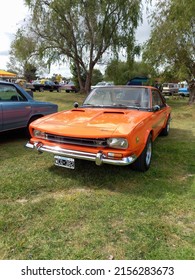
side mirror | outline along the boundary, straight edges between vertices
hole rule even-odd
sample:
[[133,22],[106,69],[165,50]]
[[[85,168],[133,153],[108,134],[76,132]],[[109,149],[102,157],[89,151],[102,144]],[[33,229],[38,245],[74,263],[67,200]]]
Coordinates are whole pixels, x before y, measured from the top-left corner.
[[153,105],[153,111],[155,112],[160,110],[160,106],[159,105],[155,105],[154,107]]
[[78,108],[79,106],[78,102],[74,102],[74,108]]

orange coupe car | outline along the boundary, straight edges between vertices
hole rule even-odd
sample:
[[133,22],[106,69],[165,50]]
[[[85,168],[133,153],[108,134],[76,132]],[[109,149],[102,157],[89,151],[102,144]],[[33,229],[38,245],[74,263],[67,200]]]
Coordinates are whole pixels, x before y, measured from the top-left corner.
[[67,111],[63,111],[44,117],[33,122],[30,126],[30,133],[32,137],[25,147],[37,150],[40,152],[48,152],[54,154],[54,159],[55,165],[73,169],[75,168],[75,160],[78,159],[93,161],[98,165],[104,164],[121,165],[119,166],[131,165],[132,168],[143,172],[149,169],[151,163],[152,153],[152,143],[159,134],[166,136],[169,132],[171,116],[171,108],[166,103],[165,99],[156,88],[148,86],[111,86],[93,89],[80,107],[76,102],[73,109]]

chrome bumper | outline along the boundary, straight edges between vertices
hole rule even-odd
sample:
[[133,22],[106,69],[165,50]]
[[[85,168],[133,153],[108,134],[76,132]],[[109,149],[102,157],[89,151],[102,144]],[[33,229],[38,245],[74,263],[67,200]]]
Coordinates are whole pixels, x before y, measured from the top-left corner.
[[32,149],[36,149],[39,153],[46,152],[52,153],[56,155],[59,155],[76,159],[79,159],[93,161],[97,164],[95,165],[100,165],[104,163],[114,165],[124,166],[132,163],[138,158],[134,155],[120,159],[114,159],[106,158],[106,156],[100,151],[97,153],[90,153],[73,150],[65,149],[63,149],[57,146],[54,147],[50,146],[44,145],[41,143],[37,143],[31,144],[29,141],[25,146],[28,148]]

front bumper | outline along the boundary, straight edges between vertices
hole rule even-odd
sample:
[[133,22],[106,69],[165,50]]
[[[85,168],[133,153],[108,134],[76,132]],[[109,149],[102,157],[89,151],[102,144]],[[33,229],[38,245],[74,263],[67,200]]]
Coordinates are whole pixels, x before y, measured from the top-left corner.
[[29,142],[26,145],[27,148],[34,149],[41,153],[43,152],[47,152],[52,153],[56,155],[59,155],[76,159],[79,159],[93,161],[97,164],[95,165],[100,165],[104,163],[114,165],[124,166],[132,163],[137,159],[136,155],[133,155],[119,159],[114,159],[108,158],[104,155],[102,151],[100,151],[96,153],[89,153],[80,151],[65,149],[63,149],[57,146],[53,147],[52,146],[44,145],[41,143],[37,142],[33,144]]

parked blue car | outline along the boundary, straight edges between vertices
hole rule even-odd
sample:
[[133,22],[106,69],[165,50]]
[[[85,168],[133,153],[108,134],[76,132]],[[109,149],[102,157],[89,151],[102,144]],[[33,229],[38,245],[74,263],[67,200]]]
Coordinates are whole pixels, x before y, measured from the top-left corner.
[[32,96],[27,92],[23,88],[16,84],[2,81],[0,81],[0,132],[16,129],[28,127],[31,122],[41,117],[58,111],[58,105],[48,102],[43,102],[34,100]]
[[182,87],[184,88],[179,88],[178,93],[179,95],[185,97],[189,97],[189,88],[187,87]]

